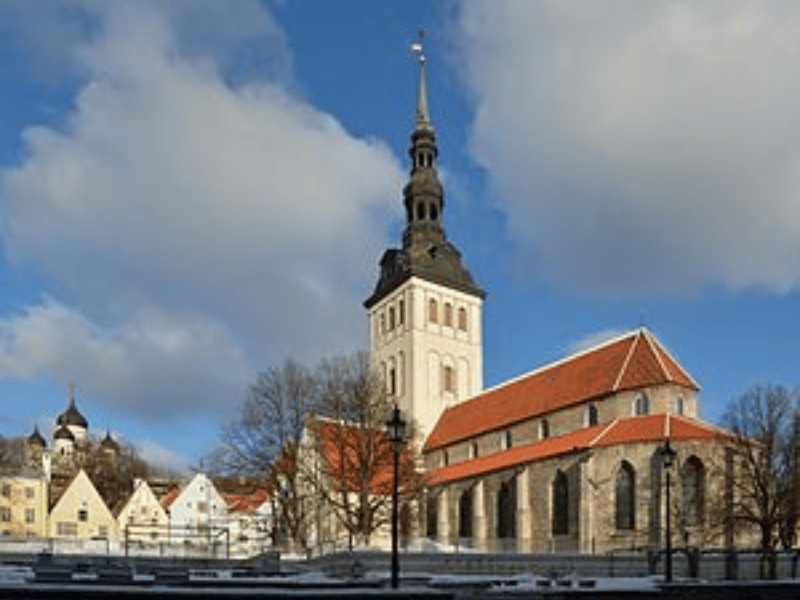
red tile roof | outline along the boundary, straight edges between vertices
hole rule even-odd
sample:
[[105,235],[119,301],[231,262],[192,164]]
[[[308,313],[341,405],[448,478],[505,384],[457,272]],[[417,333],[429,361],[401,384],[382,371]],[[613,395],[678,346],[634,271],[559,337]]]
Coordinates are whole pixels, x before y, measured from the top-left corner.
[[621,391],[665,383],[671,383],[694,390],[700,388],[646,329],[642,328],[485,391],[472,398],[445,410],[426,441],[424,450],[429,451],[494,430],[563,408]]
[[672,441],[699,440],[719,440],[738,441],[732,434],[697,420],[684,416],[659,414],[655,415],[621,418],[605,424],[580,429],[561,436],[550,438],[481,457],[464,461],[429,471],[426,481],[427,485],[434,486],[499,471],[528,463],[585,450],[635,443]]
[[[370,431],[355,425],[322,418],[318,418],[308,426],[315,432],[324,461],[323,470],[340,486],[346,483],[349,491],[355,492],[359,490],[362,484],[368,484],[372,494],[391,494],[393,482],[394,450],[382,430]],[[407,447],[401,453],[399,475],[400,485],[410,480],[414,465],[413,459]],[[366,473],[362,476],[360,472],[362,468],[366,468]]]
[[165,495],[160,498],[160,502],[162,506],[165,510],[169,510],[171,506],[180,494],[181,490],[180,486],[176,485],[169,490]]
[[253,513],[270,497],[271,493],[268,488],[261,488],[250,494],[221,494],[231,512],[236,512]]

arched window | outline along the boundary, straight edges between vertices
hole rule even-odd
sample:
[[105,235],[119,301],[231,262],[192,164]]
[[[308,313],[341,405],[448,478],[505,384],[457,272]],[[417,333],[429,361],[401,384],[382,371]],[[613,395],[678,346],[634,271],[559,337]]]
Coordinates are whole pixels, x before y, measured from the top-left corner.
[[447,449],[446,448],[443,452],[443,466],[448,466],[449,462],[449,454]]
[[389,329],[390,331],[394,329],[395,325],[395,311],[394,307],[390,307],[389,310]]
[[417,220],[420,221],[424,220],[425,216],[425,207],[424,203],[421,202],[417,204]]
[[590,404],[587,410],[587,426],[593,426],[598,424],[598,410],[596,404]]
[[438,217],[438,213],[436,205],[432,203],[429,208],[429,216],[430,220],[435,221],[436,221]]
[[511,448],[513,444],[513,435],[511,430],[506,430],[501,433],[500,444],[502,450],[506,450]]
[[617,473],[616,482],[616,528],[619,530],[633,530],[635,527],[635,472],[631,464],[626,461],[623,461]]
[[470,450],[470,458],[477,458],[479,453],[478,444],[475,440],[471,443]]
[[405,304],[403,299],[400,299],[398,305],[398,324],[401,325],[404,323]]
[[682,396],[676,396],[674,403],[674,410],[675,414],[682,415],[684,411],[684,401]]
[[515,518],[517,510],[516,503],[517,496],[516,483],[516,478],[512,478],[510,481],[502,483],[497,494],[497,538],[516,538],[516,522]]
[[453,322],[453,306],[449,302],[444,304],[444,325],[448,326],[452,326]]
[[705,469],[699,458],[692,456],[684,463],[681,474],[682,490],[682,512],[685,524],[688,526],[695,526],[701,524],[704,518],[704,499]]
[[540,423],[540,439],[545,439],[550,437],[550,428],[548,419],[543,419]]
[[553,535],[564,535],[568,533],[569,527],[569,489],[567,476],[564,472],[559,470],[556,475],[552,489],[553,496],[552,501],[552,531]]
[[380,319],[380,332],[382,335],[386,333],[386,319],[385,315],[381,312]]
[[396,371],[394,367],[389,368],[389,383],[388,388],[389,395],[393,396],[397,393],[396,380]]
[[438,498],[435,496],[429,496],[427,500],[426,511],[426,534],[428,538],[435,539],[438,534]]
[[443,367],[443,390],[446,392],[454,392],[456,388],[455,372],[452,366],[447,365]]
[[463,307],[458,308],[458,328],[462,331],[467,331],[467,310]]
[[473,494],[472,489],[466,489],[461,495],[459,499],[459,519],[458,538],[472,538],[472,523],[473,519],[472,516]]
[[436,299],[431,298],[428,303],[428,316],[429,322],[434,323],[438,323],[438,307]]
[[634,400],[634,413],[636,416],[640,416],[649,414],[649,398],[645,393],[641,392],[637,394]]

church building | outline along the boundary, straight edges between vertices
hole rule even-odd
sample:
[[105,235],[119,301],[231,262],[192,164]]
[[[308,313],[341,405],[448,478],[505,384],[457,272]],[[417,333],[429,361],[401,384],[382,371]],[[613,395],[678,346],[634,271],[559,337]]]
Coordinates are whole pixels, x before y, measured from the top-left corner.
[[[732,544],[734,533],[724,516],[732,497],[720,492],[732,484],[732,435],[698,419],[698,384],[648,329],[640,328],[486,390],[482,385],[482,306],[486,295],[464,264],[459,250],[446,238],[444,190],[437,173],[438,149],[428,106],[425,59],[421,57],[415,121],[411,136],[409,180],[403,191],[406,224],[401,247],[388,249],[381,258],[379,280],[364,305],[367,310],[370,358],[384,376],[389,394],[414,427],[421,445],[428,492],[419,518],[421,533],[448,546],[465,545],[484,551],[593,551],[660,547],[664,533],[664,469],[671,463],[675,542],[697,545]],[[672,449],[675,459],[665,459]]]

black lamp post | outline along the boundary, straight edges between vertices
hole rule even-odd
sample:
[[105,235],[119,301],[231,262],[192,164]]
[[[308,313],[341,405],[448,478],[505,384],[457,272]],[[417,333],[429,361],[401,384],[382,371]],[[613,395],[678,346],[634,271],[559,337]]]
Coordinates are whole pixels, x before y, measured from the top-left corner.
[[668,438],[665,443],[659,450],[662,460],[662,464],[666,472],[666,488],[665,492],[666,506],[665,523],[666,527],[666,540],[665,575],[665,582],[672,582],[672,556],[671,533],[671,518],[670,495],[670,474],[674,459],[677,453],[671,446]]
[[392,549],[391,582],[392,588],[398,588],[399,578],[398,535],[398,489],[399,467],[399,456],[401,448],[405,438],[406,428],[406,422],[402,419],[399,408],[395,406],[392,419],[386,423],[386,430],[388,438],[393,443],[394,457],[394,470],[393,491],[392,514]]

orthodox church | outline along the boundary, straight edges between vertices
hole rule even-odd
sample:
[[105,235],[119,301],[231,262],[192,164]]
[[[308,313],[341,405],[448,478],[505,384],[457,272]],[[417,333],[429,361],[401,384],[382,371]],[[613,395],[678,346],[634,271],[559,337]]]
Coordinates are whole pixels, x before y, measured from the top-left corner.
[[484,550],[581,551],[659,547],[663,540],[665,468],[673,470],[675,541],[695,545],[732,543],[734,532],[724,514],[730,495],[716,492],[730,489],[732,474],[732,436],[698,418],[698,384],[648,329],[643,327],[488,389],[482,387],[482,307],[486,295],[467,269],[456,246],[446,238],[444,224],[444,190],[437,173],[438,147],[428,107],[425,61],[421,57],[415,120],[411,136],[409,180],[403,191],[406,224],[400,248],[387,249],[381,258],[379,280],[364,305],[368,312],[368,346],[372,360],[384,376],[389,394],[419,434],[427,482],[427,496],[418,522],[427,537]]

